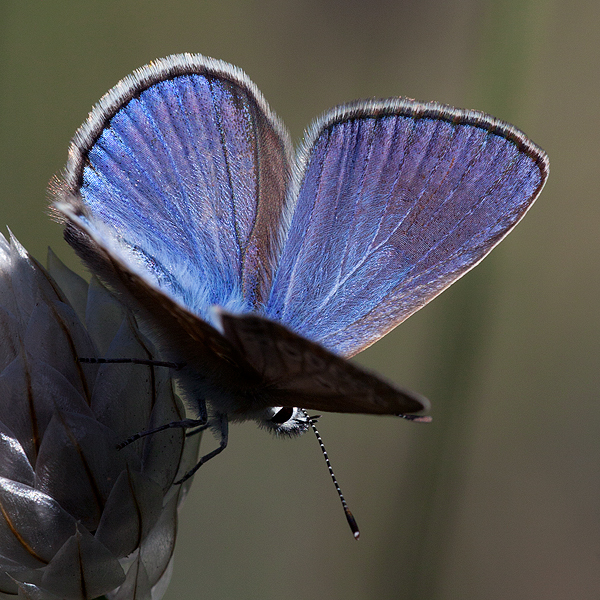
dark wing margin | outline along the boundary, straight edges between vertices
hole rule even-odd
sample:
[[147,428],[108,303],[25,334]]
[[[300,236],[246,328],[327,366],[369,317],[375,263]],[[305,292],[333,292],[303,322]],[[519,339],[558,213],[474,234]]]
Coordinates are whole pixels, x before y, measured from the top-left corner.
[[299,153],[289,207],[294,206],[286,239],[265,313],[303,335],[345,356],[353,356],[388,332],[480,262],[516,225],[539,195],[548,175],[549,164],[546,154],[517,129],[484,113],[403,99],[353,103],[330,111],[312,126]]

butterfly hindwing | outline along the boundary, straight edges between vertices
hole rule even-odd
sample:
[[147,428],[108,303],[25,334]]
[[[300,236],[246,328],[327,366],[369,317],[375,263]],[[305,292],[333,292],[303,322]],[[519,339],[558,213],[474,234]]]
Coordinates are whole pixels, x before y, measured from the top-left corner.
[[394,98],[388,101],[360,103],[332,110],[313,126],[303,149],[296,174],[296,207],[276,272],[265,314],[288,325],[295,331],[345,356],[352,356],[381,337],[474,266],[514,227],[541,191],[549,170],[545,154],[514,128],[482,113]]
[[[185,377],[190,371],[193,376],[197,373],[204,379],[203,373],[210,373],[210,386],[231,387],[232,381],[242,384],[246,376],[253,377],[252,369],[229,341],[224,338],[214,327],[178,303],[138,272],[112,247],[105,247],[105,240],[67,205],[58,206],[71,225],[66,233],[68,241],[84,253],[89,266],[102,280],[110,282],[111,286],[145,323],[149,324],[151,333],[159,343],[162,358],[178,363],[186,367],[181,374]],[[194,397],[205,384],[198,385],[188,385],[189,402],[194,403],[198,398]]]

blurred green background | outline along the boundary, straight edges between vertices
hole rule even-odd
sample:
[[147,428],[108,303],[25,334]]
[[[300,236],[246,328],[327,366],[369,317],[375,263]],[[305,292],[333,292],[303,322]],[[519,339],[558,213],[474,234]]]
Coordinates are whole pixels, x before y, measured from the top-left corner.
[[[360,362],[432,399],[434,424],[416,425],[389,418],[329,415],[319,425],[339,480],[363,532],[359,544],[352,540],[318,447],[311,434],[294,441],[275,440],[251,425],[233,427],[228,450],[201,470],[182,513],[174,573],[166,599],[428,599],[597,600],[600,596],[600,334],[598,254],[600,131],[600,4],[595,0],[372,0],[134,1],[112,0],[2,0],[0,7],[0,223],[8,225],[34,256],[44,261],[48,244],[72,267],[79,263],[45,214],[47,181],[63,167],[69,140],[95,101],[124,75],[154,58],[181,51],[198,52],[237,64],[249,74],[298,140],[309,121],[330,106],[357,98],[400,95],[484,110],[521,128],[550,154],[551,176],[543,194],[521,225],[481,266],[358,358]],[[206,437],[205,450],[217,442]]]

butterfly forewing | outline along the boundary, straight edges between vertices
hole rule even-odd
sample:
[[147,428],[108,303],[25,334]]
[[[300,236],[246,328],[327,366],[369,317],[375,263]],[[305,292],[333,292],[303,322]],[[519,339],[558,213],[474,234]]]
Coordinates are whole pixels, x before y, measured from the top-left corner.
[[299,336],[279,324],[255,315],[233,315],[220,312],[220,319],[225,336],[248,361],[261,376],[265,384],[265,398],[269,398],[269,404],[287,406],[298,406],[309,409],[336,412],[375,414],[402,414],[419,412],[428,408],[429,404],[425,398],[387,383],[378,377],[326,350],[321,346]]
[[110,244],[127,254],[127,259],[171,297],[206,319],[210,304],[250,310],[263,300],[271,277],[271,256],[275,254],[289,168],[290,143],[286,132],[264,101],[261,94],[242,72],[224,63],[196,55],[180,55],[151,63],[116,85],[94,109],[74,139],[65,176],[67,201],[72,203],[75,211],[89,216],[89,221]]
[[480,261],[519,221],[541,190],[549,168],[545,154],[517,130],[484,114],[406,100],[390,100],[343,107],[331,112],[315,125],[303,149],[296,176],[297,204],[276,273],[266,312],[268,316],[289,325],[293,330],[348,357],[365,348],[413,313]]

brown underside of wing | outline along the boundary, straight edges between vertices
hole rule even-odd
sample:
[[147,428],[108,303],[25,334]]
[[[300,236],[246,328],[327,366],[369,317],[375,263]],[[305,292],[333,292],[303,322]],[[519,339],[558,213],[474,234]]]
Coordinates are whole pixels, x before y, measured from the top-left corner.
[[269,396],[281,406],[298,406],[309,409],[336,412],[374,414],[402,414],[419,412],[428,408],[428,400],[418,395],[390,384],[379,377],[332,353],[321,346],[297,335],[282,325],[255,315],[234,315],[222,312],[220,316],[225,336],[265,380]]

